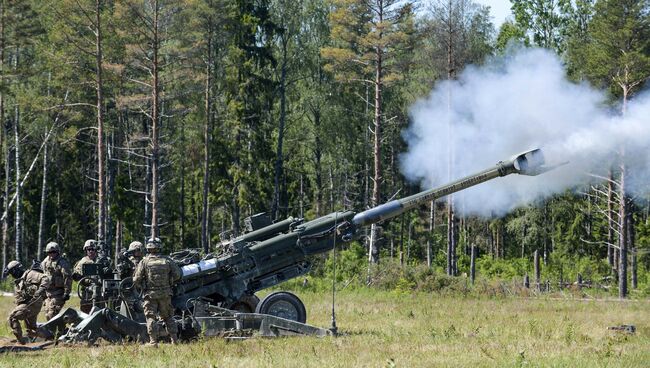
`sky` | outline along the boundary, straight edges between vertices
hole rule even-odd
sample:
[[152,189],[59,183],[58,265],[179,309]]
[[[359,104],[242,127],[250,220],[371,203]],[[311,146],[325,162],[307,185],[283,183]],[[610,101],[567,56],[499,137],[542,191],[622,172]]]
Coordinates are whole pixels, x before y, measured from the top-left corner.
[[497,31],[508,15],[512,15],[510,10],[511,6],[510,0],[475,0],[475,2],[484,5],[490,6],[491,9],[490,12],[493,17],[493,22]]

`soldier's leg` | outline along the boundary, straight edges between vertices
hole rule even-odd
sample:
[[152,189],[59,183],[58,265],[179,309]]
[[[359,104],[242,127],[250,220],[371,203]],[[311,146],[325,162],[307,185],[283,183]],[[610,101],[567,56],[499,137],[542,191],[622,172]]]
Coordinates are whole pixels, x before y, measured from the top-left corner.
[[28,311],[27,315],[25,319],[25,325],[28,338],[29,337],[37,337],[38,333],[37,318],[42,306],[42,301],[37,301],[28,307]]
[[10,314],[8,319],[9,325],[13,333],[19,342],[23,336],[22,329],[20,324],[20,320],[24,320],[28,314],[28,309],[26,304],[20,304],[14,308]]
[[144,313],[146,318],[147,332],[149,336],[150,343],[155,344],[158,338],[158,332],[157,327],[156,320],[158,309],[158,305],[157,300],[149,297],[145,296],[143,304]]
[[177,339],[178,332],[177,325],[173,317],[173,309],[170,297],[164,297],[159,299],[159,312],[160,318],[164,321],[167,331],[170,336],[172,343],[176,343]]
[[48,321],[58,314],[61,310],[65,302],[62,295],[58,296],[51,296],[46,299],[45,306],[45,314]]

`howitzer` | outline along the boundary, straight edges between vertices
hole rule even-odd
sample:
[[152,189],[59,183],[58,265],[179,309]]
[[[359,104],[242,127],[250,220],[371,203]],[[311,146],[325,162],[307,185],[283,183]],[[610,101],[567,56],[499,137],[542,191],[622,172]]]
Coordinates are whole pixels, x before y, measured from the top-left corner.
[[428,190],[402,199],[394,200],[359,213],[349,211],[337,212],[306,222],[301,219],[291,217],[273,224],[261,214],[246,220],[250,232],[222,243],[223,254],[182,266],[182,277],[175,290],[173,300],[175,307],[184,308],[188,300],[201,297],[206,297],[227,306],[247,306],[259,313],[273,314],[305,323],[306,315],[303,304],[295,295],[285,292],[273,293],[255,306],[254,293],[307,273],[310,268],[309,256],[327,252],[336,244],[352,241],[362,227],[395,217],[420,205],[498,177],[514,174],[534,176],[555,168],[545,166],[543,154],[538,148],[515,156],[509,160],[500,162],[490,168],[440,187]]
[[[509,160],[499,162],[495,166],[440,187],[428,190],[357,213],[352,211],[337,212],[309,221],[293,217],[274,223],[264,213],[245,219],[247,232],[240,236],[221,241],[220,253],[207,254],[202,260],[198,252],[188,250],[171,255],[181,268],[183,276],[174,288],[172,300],[183,330],[193,336],[201,329],[205,335],[221,335],[223,331],[255,329],[265,336],[275,336],[287,333],[323,336],[325,330],[305,325],[306,313],[304,305],[296,295],[286,292],[273,292],[260,301],[254,293],[305,274],[310,270],[310,257],[333,249],[335,245],[352,241],[363,227],[395,217],[420,205],[498,177],[514,174],[535,176],[554,168],[545,165],[543,156],[539,148],[515,156]],[[102,336],[112,341],[119,338],[142,339],[146,331],[138,300],[127,300],[123,289],[126,279],[104,283],[102,295],[112,295],[109,291],[119,285],[117,294],[121,297],[121,317],[109,307],[86,315],[67,310],[45,324],[58,327],[62,318],[81,321],[63,337],[70,341],[87,340],[99,336],[98,331],[104,331]]]

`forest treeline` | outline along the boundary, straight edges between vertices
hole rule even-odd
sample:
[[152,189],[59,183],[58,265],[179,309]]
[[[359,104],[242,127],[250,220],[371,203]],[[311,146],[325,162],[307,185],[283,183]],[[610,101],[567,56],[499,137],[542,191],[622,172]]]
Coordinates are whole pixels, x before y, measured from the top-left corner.
[[[98,239],[113,256],[131,241],[159,235],[167,252],[189,247],[212,251],[221,240],[242,232],[244,217],[267,211],[274,220],[290,215],[311,219],[340,209],[364,209],[420,190],[399,173],[399,155],[407,149],[401,133],[409,124],[408,106],[429,93],[436,82],[456,78],[466,65],[479,64],[512,46],[549,48],[562,57],[570,78],[608,91],[613,109],[624,109],[627,101],[641,91],[650,74],[650,6],[647,0],[511,0],[513,16],[496,29],[488,7],[467,0],[0,0],[0,119],[2,123],[2,261],[41,259],[45,243],[56,240],[72,260],[81,256],[84,239]],[[517,209],[503,217],[485,218],[464,215],[445,199],[384,224],[372,226],[362,240],[368,262],[377,263],[384,257],[397,257],[406,263],[426,263],[453,276],[465,272],[466,256],[474,244],[484,258],[522,262],[538,250],[545,265],[561,264],[573,273],[583,264],[595,275],[617,278],[621,297],[640,283],[648,284],[650,228],[648,197],[633,196],[625,190],[626,166],[619,163],[599,185],[578,188]]]

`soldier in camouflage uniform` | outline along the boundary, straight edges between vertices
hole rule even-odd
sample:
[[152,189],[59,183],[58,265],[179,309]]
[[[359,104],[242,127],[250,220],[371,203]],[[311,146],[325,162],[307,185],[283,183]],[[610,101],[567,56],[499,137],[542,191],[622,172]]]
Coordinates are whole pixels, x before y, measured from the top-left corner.
[[72,286],[72,274],[70,265],[68,261],[60,255],[60,249],[58,244],[54,242],[50,242],[46,246],[47,257],[41,263],[41,267],[50,280],[50,286],[46,292],[45,309],[46,319],[49,320],[60,312],[66,301],[69,300]]
[[173,344],[177,343],[177,327],[173,317],[173,308],[171,303],[172,287],[181,276],[181,272],[179,268],[170,258],[159,255],[161,246],[160,239],[156,238],[152,238],[147,241],[146,248],[149,254],[138,264],[134,277],[134,284],[141,287],[144,293],[144,300],[143,307],[146,317],[147,331],[149,335],[151,345],[156,345],[158,337],[158,333],[156,323],[157,316],[164,322]]
[[[84,244],[83,249],[85,256],[74,265],[73,275],[75,280],[80,281],[83,277],[83,264],[93,264],[97,263],[97,258],[98,254],[97,252],[96,241],[92,239],[87,239]],[[80,308],[82,312],[89,313],[92,309],[92,294],[90,286],[91,284],[89,283],[82,286],[87,286],[81,290],[81,299]]]
[[42,307],[43,299],[50,284],[50,280],[40,269],[34,269],[25,271],[22,265],[16,261],[11,261],[7,266],[3,273],[4,278],[8,273],[14,278],[15,288],[15,302],[16,306],[9,316],[8,321],[11,329],[17,340],[21,345],[27,343],[27,338],[23,337],[20,321],[24,320],[28,337],[37,337],[37,317]]
[[85,241],[83,249],[85,256],[74,265],[74,271],[75,279],[81,279],[82,275],[83,265],[86,264],[92,264],[96,263],[98,253],[97,252],[96,241],[91,239]]
[[122,280],[128,277],[133,277],[138,264],[143,259],[144,253],[144,247],[142,243],[138,241],[134,241],[130,243],[130,244],[128,249],[121,258],[119,263],[117,266],[119,275]]

